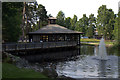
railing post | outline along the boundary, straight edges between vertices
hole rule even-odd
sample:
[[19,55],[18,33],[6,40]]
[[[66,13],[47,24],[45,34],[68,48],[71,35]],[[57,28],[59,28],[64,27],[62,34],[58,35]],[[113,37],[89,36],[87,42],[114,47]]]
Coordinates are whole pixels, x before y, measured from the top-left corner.
[[41,48],[43,48],[43,41],[41,44]]
[[50,48],[50,44],[51,43],[47,42],[48,44],[48,48]]
[[61,42],[61,48],[64,44],[64,42]]
[[34,50],[35,48],[35,42],[34,44]]
[[25,52],[26,50],[26,42],[25,44]]
[[71,42],[68,43],[67,41],[67,46],[70,46],[68,44]]
[[6,44],[4,44],[5,48],[4,52],[5,50],[6,52]]
[[55,48],[56,46],[56,41],[55,43]]
[[6,50],[6,43],[5,45],[5,52]]
[[39,43],[38,47],[41,48],[42,48],[42,43]]
[[65,42],[65,47],[66,45],[66,40]]
[[73,40],[72,42],[72,46],[74,46]]
[[17,44],[15,44],[15,50],[17,50]]

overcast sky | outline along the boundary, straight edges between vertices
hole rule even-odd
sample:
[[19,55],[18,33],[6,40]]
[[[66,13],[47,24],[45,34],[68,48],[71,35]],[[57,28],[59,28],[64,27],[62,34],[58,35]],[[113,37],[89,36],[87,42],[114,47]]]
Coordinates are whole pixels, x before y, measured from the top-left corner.
[[50,14],[55,17],[56,17],[57,13],[61,10],[65,13],[65,17],[69,17],[73,18],[73,16],[74,14],[78,16],[78,18],[80,18],[84,15],[82,14],[86,14],[88,16],[92,13],[96,16],[97,16],[97,12],[98,8],[102,5],[107,5],[107,8],[110,9],[110,8],[113,9],[114,13],[117,14],[118,12],[118,3],[120,0],[37,0],[38,4],[40,4],[44,5],[46,9],[48,14]]

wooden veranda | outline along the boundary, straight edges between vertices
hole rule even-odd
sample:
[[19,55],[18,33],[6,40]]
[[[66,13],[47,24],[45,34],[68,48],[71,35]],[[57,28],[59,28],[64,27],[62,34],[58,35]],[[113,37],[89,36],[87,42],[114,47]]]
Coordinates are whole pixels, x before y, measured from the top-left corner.
[[56,23],[56,18],[50,18],[48,19],[49,24],[41,28],[34,32],[30,32],[27,34],[29,38],[29,43],[20,43],[4,44],[2,46],[2,50],[7,52],[14,51],[21,51],[40,49],[54,48],[65,47],[70,47],[80,45],[80,36],[82,33],[83,32],[74,31],[66,28],[62,26],[56,24],[55,21]]
[[22,51],[26,52],[24,51],[28,50],[32,50],[41,49],[54,48],[66,47],[70,47],[78,45],[74,42],[73,41],[69,42],[65,41],[67,42],[53,42],[55,43],[50,42],[46,42],[32,43],[16,43],[6,44],[2,44],[2,51],[9,52]]

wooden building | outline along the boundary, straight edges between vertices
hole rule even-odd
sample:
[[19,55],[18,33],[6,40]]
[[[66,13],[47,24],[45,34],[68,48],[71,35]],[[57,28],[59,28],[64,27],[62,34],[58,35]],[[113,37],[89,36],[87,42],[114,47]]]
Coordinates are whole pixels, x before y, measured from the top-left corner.
[[80,44],[80,36],[82,33],[83,32],[79,32],[68,29],[62,26],[56,24],[56,18],[52,17],[48,19],[48,22],[49,24],[38,30],[34,32],[29,32],[28,34],[29,38],[29,42],[75,42],[76,44]]

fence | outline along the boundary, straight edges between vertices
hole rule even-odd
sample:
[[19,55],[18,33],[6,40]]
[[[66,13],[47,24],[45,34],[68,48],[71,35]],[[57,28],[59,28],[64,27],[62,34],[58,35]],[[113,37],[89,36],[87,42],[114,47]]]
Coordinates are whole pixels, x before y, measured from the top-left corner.
[[67,42],[63,41],[65,42],[48,42],[34,43],[11,43],[7,44],[9,43],[5,44],[2,44],[2,51],[10,51],[19,50],[23,50],[36,49],[49,48],[54,48],[61,47],[65,47],[76,46],[77,44],[77,42]]

